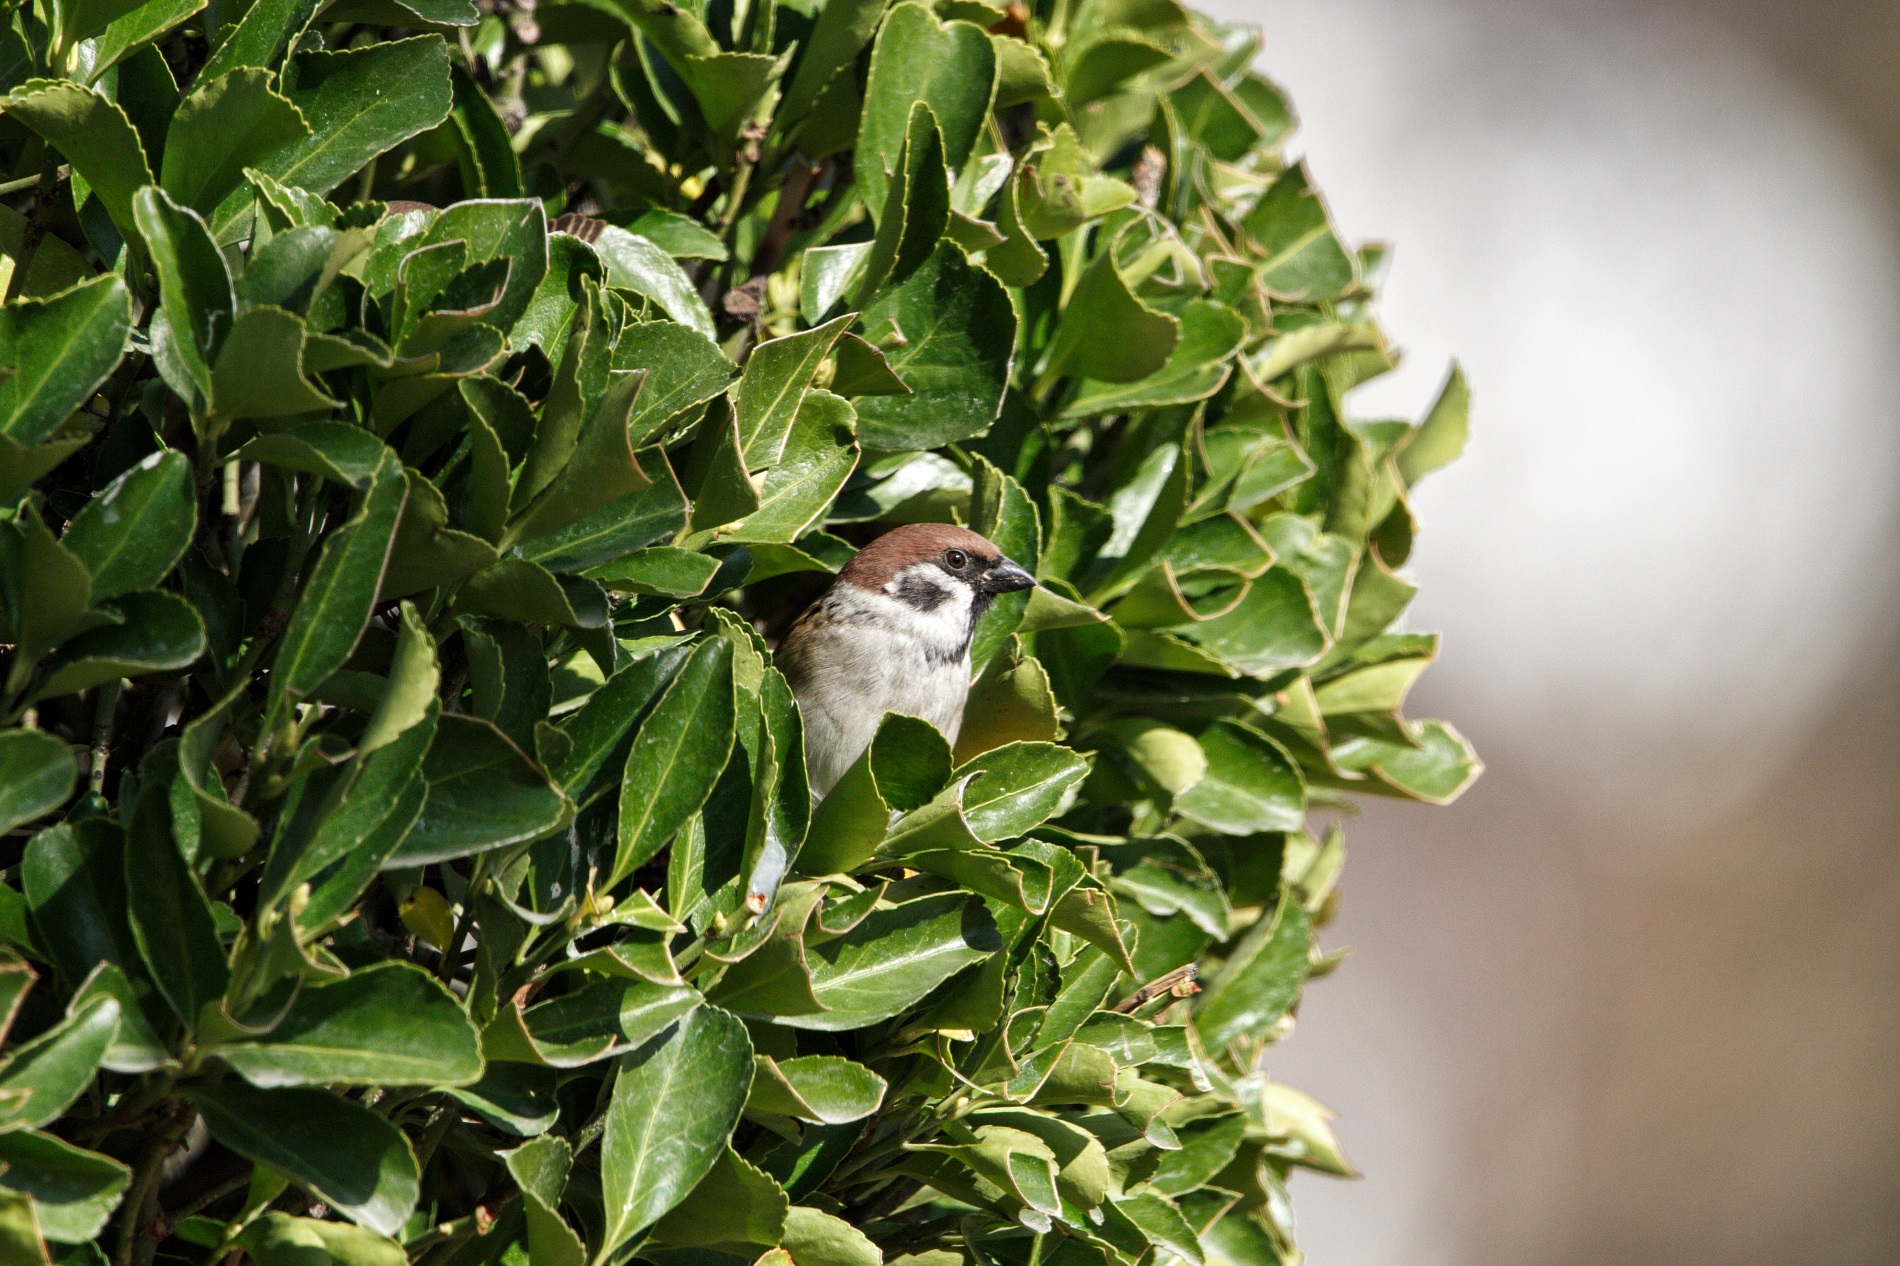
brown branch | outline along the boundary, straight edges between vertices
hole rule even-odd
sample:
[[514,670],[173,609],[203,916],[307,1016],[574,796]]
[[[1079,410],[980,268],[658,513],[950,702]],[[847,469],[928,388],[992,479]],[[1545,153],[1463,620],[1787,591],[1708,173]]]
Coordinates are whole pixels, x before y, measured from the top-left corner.
[[1165,994],[1178,998],[1190,997],[1200,991],[1197,968],[1190,964],[1159,976],[1145,983],[1111,1009],[1116,1012],[1128,1015],[1148,1002]]
[[56,153],[49,146],[43,152],[41,169],[34,200],[23,232],[21,248],[16,257],[4,300],[10,302],[22,294],[29,269],[38,248],[48,231],[47,220],[52,211],[60,178]]

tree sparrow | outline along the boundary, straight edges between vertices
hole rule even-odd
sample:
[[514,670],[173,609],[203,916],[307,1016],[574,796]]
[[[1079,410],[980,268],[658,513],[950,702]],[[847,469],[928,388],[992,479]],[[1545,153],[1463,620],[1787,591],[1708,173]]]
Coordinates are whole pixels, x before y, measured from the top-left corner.
[[912,715],[932,723],[954,745],[971,683],[970,648],[975,624],[996,595],[1034,587],[1034,577],[978,533],[949,524],[925,523],[897,527],[862,549],[839,573],[829,590],[798,618],[777,649],[774,658],[789,680],[803,718],[810,786],[816,796],[829,790],[865,750],[886,711]]

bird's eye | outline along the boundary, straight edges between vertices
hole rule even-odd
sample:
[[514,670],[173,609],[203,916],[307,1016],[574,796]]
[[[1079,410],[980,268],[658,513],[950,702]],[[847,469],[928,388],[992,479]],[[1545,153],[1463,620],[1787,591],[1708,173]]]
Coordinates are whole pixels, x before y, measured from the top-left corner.
[[946,565],[952,570],[959,571],[965,567],[968,561],[966,553],[959,549],[951,548],[944,551],[943,558]]

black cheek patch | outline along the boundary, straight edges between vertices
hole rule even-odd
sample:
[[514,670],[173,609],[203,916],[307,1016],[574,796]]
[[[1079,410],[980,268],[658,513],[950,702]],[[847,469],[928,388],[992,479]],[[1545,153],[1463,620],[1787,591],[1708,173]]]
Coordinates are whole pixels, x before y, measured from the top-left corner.
[[950,592],[924,575],[908,571],[899,577],[892,595],[920,612],[932,612],[951,598]]

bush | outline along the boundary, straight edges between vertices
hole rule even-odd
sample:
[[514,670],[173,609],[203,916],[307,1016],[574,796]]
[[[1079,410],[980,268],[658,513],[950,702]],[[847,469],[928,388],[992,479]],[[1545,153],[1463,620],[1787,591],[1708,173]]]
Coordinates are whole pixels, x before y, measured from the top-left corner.
[[[1394,363],[1368,311],[1380,252],[1344,248],[1302,169],[1279,156],[1292,114],[1252,65],[1257,39],[1159,0],[1057,0],[1032,14],[975,0],[589,4],[429,0],[296,0],[75,0],[14,7],[0,39],[8,303],[0,315],[0,830],[0,1016],[0,1235],[8,1262],[454,1263],[866,1266],[897,1258],[977,1265],[1297,1261],[1284,1183],[1292,1167],[1351,1173],[1319,1103],[1266,1077],[1264,1051],[1289,1030],[1344,856],[1339,830],[1308,823],[1355,792],[1446,802],[1478,768],[1449,726],[1399,717],[1435,639],[1401,631],[1412,484],[1463,446],[1466,394],[1456,374],[1423,423],[1349,420],[1344,395]],[[854,549],[892,523],[960,520],[1038,573],[1043,587],[999,600],[978,627],[970,718],[954,749],[924,723],[892,716],[858,766],[814,806],[796,706],[769,648]]]

